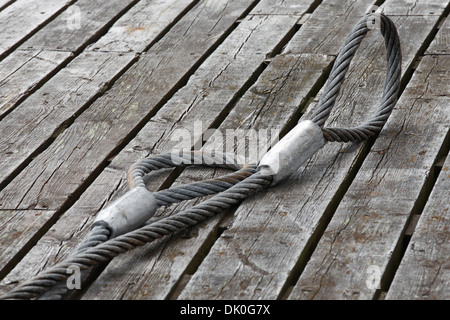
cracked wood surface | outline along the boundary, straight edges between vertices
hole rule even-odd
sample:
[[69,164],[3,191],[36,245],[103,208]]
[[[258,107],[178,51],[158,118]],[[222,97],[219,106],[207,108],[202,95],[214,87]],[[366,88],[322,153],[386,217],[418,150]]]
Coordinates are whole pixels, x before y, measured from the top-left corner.
[[0,59],[9,51],[26,39],[30,35],[48,22],[62,10],[70,4],[74,2],[74,0],[50,0],[46,1],[34,0],[17,0],[0,12]]
[[[414,233],[388,292],[386,299],[421,299],[444,300],[450,299],[450,230],[449,205],[448,196],[450,193],[450,158],[448,158],[443,165],[439,177],[421,216]],[[450,57],[443,58],[449,60]]]
[[[126,9],[133,2],[130,0],[126,1],[116,0],[107,2],[101,1],[81,0],[66,9],[14,51],[3,60],[0,64],[0,119],[10,112],[22,101],[26,98],[38,87],[45,83],[77,53],[104,32],[110,23]],[[70,16],[80,11],[80,19],[72,21]]]
[[[369,7],[378,2],[398,27],[402,45],[404,93],[379,138],[360,144],[328,144],[286,182],[246,199],[238,206],[179,235],[161,240],[116,257],[112,263],[93,270],[87,291],[71,297],[93,299],[303,299],[444,298],[448,296],[447,206],[448,176],[448,107],[448,3],[436,0],[331,0],[299,2],[295,0],[181,0],[142,0],[112,1],[110,6],[101,1],[47,1],[48,12],[30,15],[29,21],[18,15],[25,1],[0,1],[0,17],[18,16],[23,25],[7,36],[0,51],[0,124],[2,144],[0,151],[0,293],[4,293],[68,255],[86,235],[97,213],[127,191],[125,173],[133,162],[151,154],[170,151],[179,141],[173,138],[182,128],[193,134],[196,121],[203,121],[200,131],[219,128],[206,142],[196,135],[189,145],[207,148],[212,141],[222,147],[231,140],[219,138],[227,129],[247,131],[269,129],[285,134],[299,119],[308,119],[320,95],[320,91],[345,37]],[[361,123],[374,110],[381,95],[385,74],[384,46],[381,36],[375,30],[364,40],[353,61],[328,124],[343,126]],[[178,171],[164,170],[151,176],[147,184],[150,191],[223,175],[226,169],[188,169]],[[198,199],[160,209],[151,221],[199,203]],[[76,6],[82,14],[80,29],[67,29],[67,18]],[[403,260],[402,256],[407,234],[413,233]],[[380,286],[373,278],[373,270],[381,279]],[[243,152],[246,147],[236,144],[236,152]],[[13,22],[0,22],[9,28]]]

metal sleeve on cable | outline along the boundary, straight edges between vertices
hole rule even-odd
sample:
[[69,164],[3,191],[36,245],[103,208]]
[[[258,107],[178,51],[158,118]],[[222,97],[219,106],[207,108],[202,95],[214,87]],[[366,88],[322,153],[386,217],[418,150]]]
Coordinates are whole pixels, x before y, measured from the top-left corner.
[[132,189],[98,214],[93,225],[95,226],[100,223],[105,223],[111,232],[111,238],[127,233],[143,226],[145,222],[153,216],[157,208],[157,202],[154,195],[144,187],[137,187]]
[[310,120],[306,120],[299,123],[264,155],[260,161],[258,168],[262,173],[273,176],[271,187],[285,179],[297,170],[326,143],[321,128],[316,124]]

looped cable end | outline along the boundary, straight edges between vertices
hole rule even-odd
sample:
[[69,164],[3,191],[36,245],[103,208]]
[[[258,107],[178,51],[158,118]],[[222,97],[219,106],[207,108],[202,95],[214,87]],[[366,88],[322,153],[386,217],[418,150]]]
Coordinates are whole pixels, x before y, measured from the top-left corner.
[[129,191],[106,208],[98,213],[93,225],[94,226],[101,224],[106,226],[111,232],[111,239],[121,235],[137,229],[141,227],[155,214],[157,207],[157,201],[154,195],[144,187],[136,187]]

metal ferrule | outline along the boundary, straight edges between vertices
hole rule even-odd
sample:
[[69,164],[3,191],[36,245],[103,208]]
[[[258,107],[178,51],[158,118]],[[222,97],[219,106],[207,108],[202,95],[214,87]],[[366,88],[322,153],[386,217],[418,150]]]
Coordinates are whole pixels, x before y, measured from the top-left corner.
[[154,214],[157,208],[157,201],[154,195],[144,187],[136,187],[129,191],[106,208],[98,213],[93,225],[100,224],[106,224],[111,231],[111,239],[121,235],[142,227]]
[[258,168],[262,173],[266,174],[273,175],[272,187],[289,176],[296,171],[324,145],[325,141],[322,130],[319,126],[310,120],[300,122],[265,154],[260,161]]

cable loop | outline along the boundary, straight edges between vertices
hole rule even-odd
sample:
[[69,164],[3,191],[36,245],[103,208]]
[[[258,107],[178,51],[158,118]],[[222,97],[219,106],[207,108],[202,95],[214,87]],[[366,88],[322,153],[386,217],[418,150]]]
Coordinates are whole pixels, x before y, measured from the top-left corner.
[[384,125],[397,101],[400,89],[401,71],[401,57],[400,42],[397,31],[393,22],[383,14],[379,13],[380,31],[384,38],[385,42],[387,57],[387,74],[382,98],[378,109],[370,119],[361,125],[351,128],[337,128],[323,127],[334,105],[337,98],[346,73],[359,45],[369,30],[368,26],[370,15],[364,16],[356,25],[345,41],[345,42],[336,59],[325,87],[324,91],[312,116],[312,121],[322,128],[325,139],[330,142],[353,142],[365,140],[379,132]]

